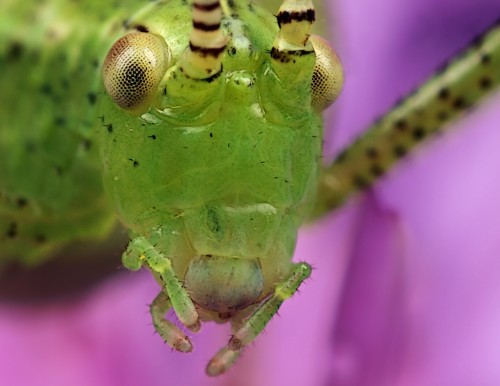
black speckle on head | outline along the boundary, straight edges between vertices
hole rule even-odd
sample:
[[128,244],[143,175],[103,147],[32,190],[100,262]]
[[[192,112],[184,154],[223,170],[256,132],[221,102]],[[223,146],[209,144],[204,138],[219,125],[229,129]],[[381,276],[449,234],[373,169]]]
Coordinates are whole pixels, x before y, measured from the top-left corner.
[[393,149],[393,153],[396,157],[400,158],[406,155],[407,151],[407,149],[402,145],[396,145]]
[[87,98],[90,105],[94,105],[96,103],[97,97],[96,93],[92,92],[90,92],[87,94]]
[[135,25],[133,28],[140,32],[148,33],[149,31],[149,30],[146,26],[142,25]]

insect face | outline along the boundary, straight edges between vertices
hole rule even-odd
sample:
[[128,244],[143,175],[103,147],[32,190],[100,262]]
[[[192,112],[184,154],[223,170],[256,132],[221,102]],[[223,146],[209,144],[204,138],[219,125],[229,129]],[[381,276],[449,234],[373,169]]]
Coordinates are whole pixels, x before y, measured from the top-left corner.
[[[309,31],[314,19],[312,4],[285,1],[277,18],[245,2],[194,1],[193,11],[181,1],[169,1],[162,7],[157,5],[130,21],[131,26],[150,32],[130,32],[112,47],[104,68],[104,81],[110,97],[102,101],[102,114],[105,125],[114,129],[100,131],[105,188],[114,199],[120,218],[134,236],[123,257],[124,266],[135,270],[144,265],[150,269],[163,289],[153,303],[151,312],[156,329],[168,344],[181,351],[191,351],[192,345],[182,331],[164,319],[164,312],[172,306],[183,325],[195,332],[200,329],[200,320],[231,321],[234,333],[229,343],[214,358],[207,370],[212,376],[221,373],[262,330],[281,305],[311,273],[310,265],[291,263],[298,228],[310,210],[315,197],[322,143],[322,125],[321,110],[334,100],[342,84],[341,70],[331,71],[340,63],[325,41],[309,39]],[[190,36],[185,32],[190,23],[193,27]]]

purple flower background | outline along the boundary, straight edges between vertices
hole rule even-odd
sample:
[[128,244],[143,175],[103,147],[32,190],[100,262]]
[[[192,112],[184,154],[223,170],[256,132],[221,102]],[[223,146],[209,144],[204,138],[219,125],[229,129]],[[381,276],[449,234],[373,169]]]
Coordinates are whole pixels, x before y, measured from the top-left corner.
[[[285,304],[265,332],[226,376],[211,380],[204,375],[205,362],[229,339],[229,329],[206,323],[200,335],[193,337],[196,351],[188,355],[172,352],[153,331],[147,309],[158,288],[148,273],[127,274],[111,278],[80,300],[29,307],[9,304],[0,304],[0,384],[14,386],[82,386],[173,385],[366,386],[388,385],[491,386],[500,384],[500,202],[500,178],[495,170],[500,163],[499,96],[495,96],[464,119],[451,132],[444,134],[410,157],[371,190],[342,209],[302,231],[294,260],[305,260],[314,265],[313,278],[301,288],[301,293]],[[435,68],[500,16],[500,0],[406,0],[354,1],[338,0],[330,11],[335,44],[344,62],[347,80],[343,96],[329,113],[327,145],[329,155],[335,153],[396,101],[432,73]]]

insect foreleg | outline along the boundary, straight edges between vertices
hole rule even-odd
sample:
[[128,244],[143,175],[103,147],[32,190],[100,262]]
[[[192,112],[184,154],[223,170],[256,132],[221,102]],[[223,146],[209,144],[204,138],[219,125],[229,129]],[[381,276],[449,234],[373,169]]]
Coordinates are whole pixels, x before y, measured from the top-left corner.
[[354,193],[372,184],[419,144],[446,125],[463,113],[500,85],[500,26],[497,25],[482,36],[475,40],[473,46],[460,54],[418,89],[404,99],[373,125],[338,156],[330,166],[324,170],[319,185],[318,198],[314,215],[319,216],[339,206]]
[[192,351],[193,347],[191,342],[187,336],[174,324],[165,318],[165,315],[173,305],[165,292],[160,292],[150,306],[150,311],[155,329],[165,342],[178,351],[183,352],[188,352]]
[[[282,305],[284,301],[292,297],[297,291],[299,286],[310,276],[312,269],[309,264],[302,262],[294,265],[290,275],[282,282],[277,284],[272,294],[254,310],[252,314],[238,326],[230,340],[227,347],[219,351],[209,364],[207,368],[207,373],[211,375],[218,375],[225,368],[229,368],[230,364],[224,361],[235,361],[241,350],[252,342],[263,330]],[[231,355],[230,350],[238,354]]]
[[[190,330],[194,332],[199,331],[200,327],[199,317],[192,300],[173,270],[172,263],[170,259],[157,251],[150,241],[141,236],[133,239],[129,244],[122,258],[124,265],[128,268],[138,269],[137,263],[129,263],[135,261],[144,261],[153,273],[157,276],[169,298],[172,305],[180,321]],[[157,314],[153,314],[154,321]]]

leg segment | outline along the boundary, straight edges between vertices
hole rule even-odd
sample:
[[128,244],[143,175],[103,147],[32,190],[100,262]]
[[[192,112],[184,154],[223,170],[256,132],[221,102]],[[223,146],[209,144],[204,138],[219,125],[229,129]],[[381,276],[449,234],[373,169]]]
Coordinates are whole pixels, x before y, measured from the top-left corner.
[[297,290],[304,280],[310,276],[312,270],[311,266],[306,263],[299,263],[294,265],[292,272],[285,280],[277,285],[273,294],[257,307],[252,314],[237,327],[227,346],[221,349],[212,359],[209,363],[206,370],[208,375],[219,375],[225,372],[234,363],[241,353],[245,346],[251,343],[262,331],[276,313],[283,302],[291,297]]
[[448,124],[500,85],[500,26],[497,25],[484,34],[483,39],[477,39],[474,45],[459,55],[418,89],[400,102],[389,112],[375,123],[336,158],[333,164],[325,169],[319,184],[317,205],[313,217],[318,217],[341,205],[354,193],[369,186],[396,164],[398,160],[414,149],[421,141]]
[[297,263],[292,272],[283,282],[278,284],[275,289],[273,294],[260,305],[241,326],[235,332],[228,343],[228,347],[232,350],[238,350],[252,342],[262,331],[271,319],[276,313],[283,302],[291,297],[297,290],[304,280],[310,276],[312,270],[311,266],[306,263]]
[[123,264],[130,269],[137,270],[144,261],[156,277],[160,277],[167,295],[180,321],[191,331],[196,332],[200,330],[199,316],[191,299],[174,272],[172,265],[171,260],[160,253],[156,249],[146,238],[141,236],[135,238],[131,241],[122,257]]
[[218,351],[208,364],[206,368],[206,373],[210,376],[217,376],[222,374],[226,372],[235,362],[239,357],[242,351],[243,350],[232,350],[228,347],[224,347]]
[[164,292],[160,292],[153,301],[150,307],[150,311],[155,329],[165,342],[178,351],[183,352],[191,352],[193,347],[188,337],[176,326],[171,322],[165,319],[165,314],[172,306],[169,298]]

